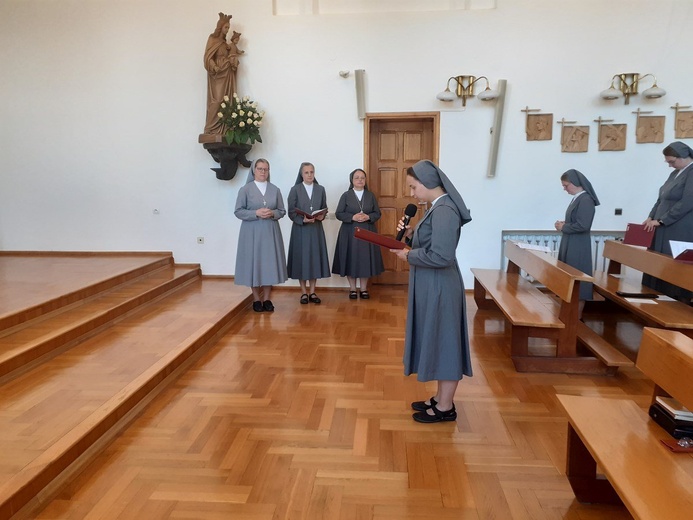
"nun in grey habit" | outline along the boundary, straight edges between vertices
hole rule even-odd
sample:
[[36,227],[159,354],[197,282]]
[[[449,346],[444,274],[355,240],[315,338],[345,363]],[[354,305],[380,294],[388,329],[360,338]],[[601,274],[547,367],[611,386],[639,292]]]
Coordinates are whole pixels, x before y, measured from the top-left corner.
[[[684,143],[678,141],[670,144],[662,151],[668,162],[674,169],[660,189],[658,198],[644,224],[654,229],[654,237],[651,249],[658,252],[671,256],[670,240],[688,242],[693,242],[693,149]],[[652,276],[644,274],[642,283],[647,286],[685,303],[690,303],[693,293]]]
[[235,284],[251,287],[254,299],[253,308],[256,312],[273,311],[274,307],[270,299],[272,286],[287,281],[286,260],[282,236],[278,220],[286,214],[282,196],[279,188],[269,182],[269,163],[264,159],[257,159],[251,166],[245,185],[239,189],[235,207],[235,215],[242,221],[239,234],[234,281]]
[[[600,203],[596,194],[589,180],[579,170],[571,169],[561,175],[561,180],[564,185],[564,189],[573,197],[566,211],[565,220],[555,222],[555,228],[562,233],[558,256],[559,260],[591,276],[593,272],[591,243],[590,232],[595,213],[595,209]],[[592,299],[593,293],[592,283],[580,282],[579,299],[583,301]]]
[[419,422],[455,421],[457,415],[452,400],[459,381],[465,376],[472,375],[466,316],[465,289],[456,256],[456,251],[462,226],[471,221],[471,215],[459,193],[447,176],[432,161],[420,161],[408,170],[407,178],[413,197],[432,204],[414,229],[406,232],[409,249],[391,251],[410,265],[405,345],[403,361],[405,375],[416,374],[419,381],[438,380],[438,393],[428,401],[412,402],[412,408],[417,411],[412,417]]
[[312,220],[296,212],[297,209],[309,214],[327,208],[325,188],[319,184],[314,175],[314,165],[307,162],[301,164],[295,184],[291,189],[287,201],[289,217],[293,222],[290,239],[288,255],[288,277],[299,280],[302,291],[300,304],[314,303],[318,305],[321,301],[315,292],[316,278],[327,278],[331,276],[325,236],[322,221],[324,214]]

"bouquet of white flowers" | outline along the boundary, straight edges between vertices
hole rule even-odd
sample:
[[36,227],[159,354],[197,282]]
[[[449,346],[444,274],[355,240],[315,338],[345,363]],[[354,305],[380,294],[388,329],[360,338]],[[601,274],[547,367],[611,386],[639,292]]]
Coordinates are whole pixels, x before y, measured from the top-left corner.
[[264,111],[257,112],[257,102],[250,100],[247,95],[241,98],[234,92],[233,97],[225,96],[220,106],[220,110],[218,116],[227,129],[225,133],[225,138],[228,144],[253,144],[257,141],[262,142],[260,135],[260,128],[264,115]]

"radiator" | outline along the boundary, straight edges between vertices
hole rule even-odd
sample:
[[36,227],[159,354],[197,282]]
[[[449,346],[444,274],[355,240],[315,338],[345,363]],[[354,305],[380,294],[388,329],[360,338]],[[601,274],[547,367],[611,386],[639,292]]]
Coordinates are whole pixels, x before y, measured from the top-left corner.
[[[524,242],[549,248],[552,255],[557,256],[560,244],[562,234],[555,230],[503,230],[501,243],[500,260],[501,269],[505,270],[507,266],[507,260],[503,253],[506,239],[520,242]],[[606,270],[606,260],[602,255],[605,241],[623,239],[625,231],[604,231],[594,230],[590,233],[592,241],[593,265],[593,270]]]

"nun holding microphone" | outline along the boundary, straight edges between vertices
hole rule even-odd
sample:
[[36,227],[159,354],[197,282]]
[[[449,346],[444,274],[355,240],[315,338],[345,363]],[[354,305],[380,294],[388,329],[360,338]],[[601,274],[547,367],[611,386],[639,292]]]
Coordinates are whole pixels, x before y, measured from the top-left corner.
[[413,229],[408,226],[404,218],[399,222],[398,231],[404,230],[404,237],[409,248],[389,250],[410,266],[404,361],[404,375],[416,374],[419,381],[437,381],[437,393],[426,401],[411,402],[414,421],[425,423],[456,421],[457,414],[453,400],[460,380],[465,376],[472,376],[472,371],[466,319],[465,291],[462,277],[456,257],[456,252],[462,226],[471,221],[471,215],[459,193],[447,176],[431,161],[423,160],[408,168],[406,180],[411,196],[428,205],[429,209]]

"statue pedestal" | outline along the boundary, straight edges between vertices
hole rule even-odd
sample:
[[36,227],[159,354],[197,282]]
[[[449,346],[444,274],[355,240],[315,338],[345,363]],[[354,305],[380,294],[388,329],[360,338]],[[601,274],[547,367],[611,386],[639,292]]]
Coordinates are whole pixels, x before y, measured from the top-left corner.
[[217,134],[200,134],[198,141],[210,154],[216,163],[220,164],[220,168],[211,168],[216,174],[217,179],[222,180],[230,180],[234,178],[239,164],[247,168],[251,167],[251,162],[246,158],[246,154],[251,150],[252,144],[227,144],[223,135]]

